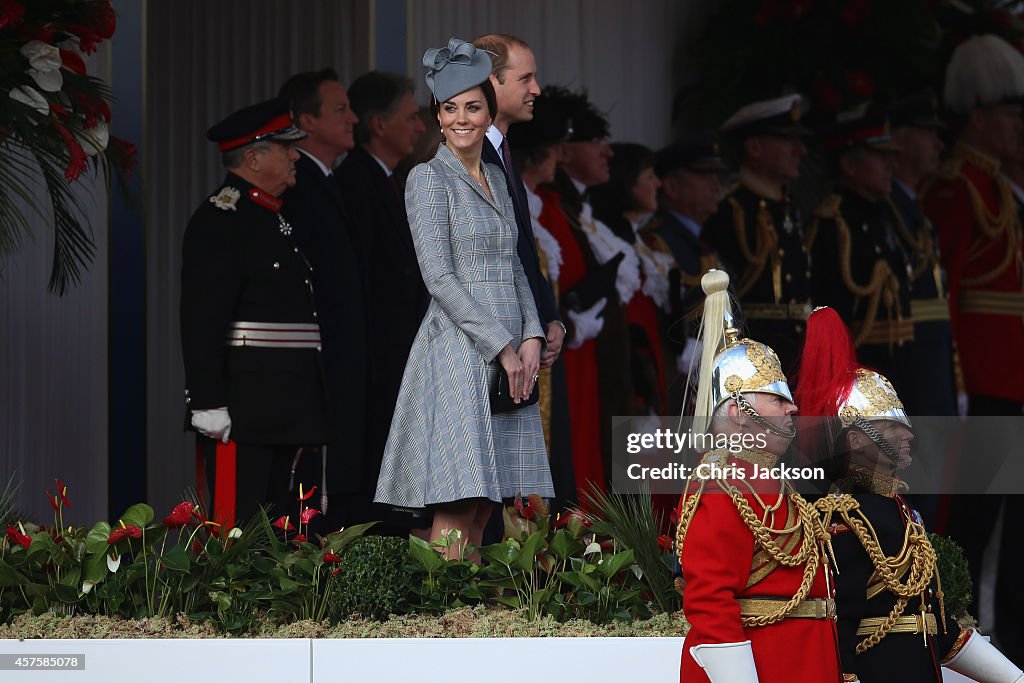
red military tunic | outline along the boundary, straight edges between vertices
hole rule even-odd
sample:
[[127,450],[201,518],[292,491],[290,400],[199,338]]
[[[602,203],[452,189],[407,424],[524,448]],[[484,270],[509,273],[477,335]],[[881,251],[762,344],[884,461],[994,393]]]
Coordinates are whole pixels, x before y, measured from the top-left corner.
[[999,162],[960,142],[938,178],[925,190],[923,201],[925,211],[938,231],[943,262],[948,274],[948,288],[953,331],[968,394],[1001,398],[1024,404],[1024,355],[992,352],[996,339],[1001,348],[1024,349],[1024,297],[1021,224],[1009,183],[998,174]]
[[[781,605],[798,593],[806,566],[784,567],[773,561],[756,545],[753,533],[743,520],[731,497],[723,494],[717,483],[708,482],[687,528],[680,555],[683,577],[683,612],[691,627],[686,636],[681,660],[680,679],[682,683],[709,682],[708,676],[691,655],[690,648],[701,644],[751,642],[760,683],[816,683],[841,681],[835,618],[807,618],[789,617],[770,625],[745,628],[742,624],[740,598],[773,598]],[[819,564],[806,599],[824,599],[832,597],[816,539],[787,538],[773,533],[772,538],[795,556],[805,542],[812,544],[814,553],[818,553]],[[756,497],[741,481],[733,479],[758,520],[765,519],[765,511],[779,503],[779,480],[759,482]],[[767,524],[774,530],[796,525],[797,513],[792,497],[787,497]],[[752,464],[730,457],[728,463],[751,473]]]

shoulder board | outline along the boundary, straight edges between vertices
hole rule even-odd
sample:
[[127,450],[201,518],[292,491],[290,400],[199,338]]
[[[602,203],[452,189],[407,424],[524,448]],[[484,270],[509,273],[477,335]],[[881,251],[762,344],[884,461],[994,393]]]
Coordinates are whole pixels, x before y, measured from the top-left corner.
[[814,212],[815,217],[821,219],[834,219],[838,217],[840,208],[842,201],[842,197],[837,194],[832,194],[825,198]]

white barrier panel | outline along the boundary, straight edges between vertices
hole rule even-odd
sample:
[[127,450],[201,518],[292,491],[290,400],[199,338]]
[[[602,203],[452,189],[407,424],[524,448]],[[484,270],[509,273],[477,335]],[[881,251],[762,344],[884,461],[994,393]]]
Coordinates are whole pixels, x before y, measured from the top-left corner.
[[69,640],[0,640],[0,682],[11,683],[29,682],[34,683],[185,683],[215,681],[227,683],[305,683],[309,681],[310,639],[256,639],[111,639]]
[[521,683],[532,680],[557,681],[585,681],[589,683],[622,683],[626,681],[641,681],[645,683],[679,683],[679,665],[683,638],[651,638],[376,639],[314,640],[312,649],[313,683],[449,683],[454,680],[484,681],[488,683]]
[[[620,683],[631,680],[646,683],[677,683],[683,638],[512,638],[504,639],[220,639],[0,640],[0,682],[65,683],[173,683],[216,681],[232,683],[448,683],[455,677],[492,683],[517,683],[539,677],[545,680],[584,680],[588,683]],[[971,680],[943,668],[943,683],[963,683]]]

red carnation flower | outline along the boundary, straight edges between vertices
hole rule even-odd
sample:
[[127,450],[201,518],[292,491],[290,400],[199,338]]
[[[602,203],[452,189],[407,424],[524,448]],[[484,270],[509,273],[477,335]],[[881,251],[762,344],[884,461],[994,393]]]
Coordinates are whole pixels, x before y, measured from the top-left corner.
[[142,531],[139,527],[132,525],[128,525],[113,530],[108,538],[108,545],[114,544],[126,538],[140,538],[142,535]]
[[7,525],[7,539],[13,544],[18,544],[25,548],[29,547],[31,543],[31,538],[25,534],[19,532],[13,525]]
[[192,503],[186,501],[177,505],[167,517],[163,520],[163,524],[169,528],[180,528],[186,525],[191,520],[194,507]]

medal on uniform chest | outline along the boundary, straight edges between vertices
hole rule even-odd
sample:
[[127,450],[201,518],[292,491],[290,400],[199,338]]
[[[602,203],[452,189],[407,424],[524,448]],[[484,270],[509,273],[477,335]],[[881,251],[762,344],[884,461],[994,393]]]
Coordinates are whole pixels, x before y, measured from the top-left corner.
[[788,196],[783,196],[780,201],[783,209],[783,229],[787,235],[792,235],[794,228],[794,222],[791,216],[791,202]]
[[277,216],[280,231],[285,237],[290,237],[292,233],[292,227],[284,218],[279,212]]

